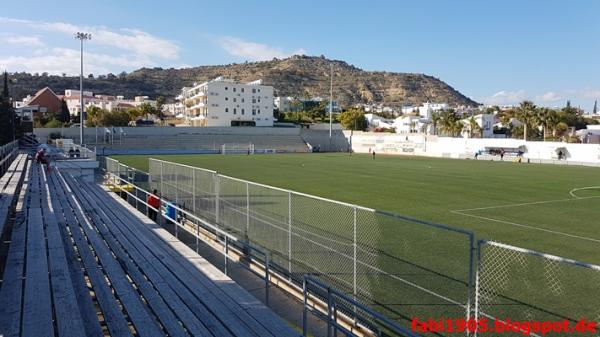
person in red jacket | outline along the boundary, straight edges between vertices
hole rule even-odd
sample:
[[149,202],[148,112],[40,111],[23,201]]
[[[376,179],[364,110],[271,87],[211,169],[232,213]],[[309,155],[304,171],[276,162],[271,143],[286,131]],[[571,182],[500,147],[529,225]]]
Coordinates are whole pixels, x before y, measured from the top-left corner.
[[158,211],[160,208],[160,200],[158,196],[157,195],[157,191],[158,190],[154,189],[152,194],[149,194],[147,199],[147,203],[152,207],[147,208],[148,215],[150,219],[156,222],[157,220],[157,215]]

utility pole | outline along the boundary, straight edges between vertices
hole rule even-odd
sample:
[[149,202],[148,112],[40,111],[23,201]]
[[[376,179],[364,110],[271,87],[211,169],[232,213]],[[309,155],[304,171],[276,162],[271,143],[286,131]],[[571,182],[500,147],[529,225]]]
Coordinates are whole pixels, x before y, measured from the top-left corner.
[[332,125],[333,105],[333,63],[330,63],[330,92],[329,113],[329,140],[330,146],[331,148],[332,140]]
[[81,54],[80,59],[80,67],[81,65],[80,74],[80,145],[83,146],[84,132],[83,127],[84,129],[84,113],[85,109],[84,105],[83,82],[83,44],[84,40],[91,40],[91,34],[87,33],[77,32],[75,37],[80,40],[80,50]]

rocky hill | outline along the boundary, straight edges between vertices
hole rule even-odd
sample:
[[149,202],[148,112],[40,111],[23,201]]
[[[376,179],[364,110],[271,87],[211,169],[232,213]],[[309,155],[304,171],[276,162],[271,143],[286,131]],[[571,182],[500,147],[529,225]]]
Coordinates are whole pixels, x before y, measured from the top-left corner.
[[[310,97],[314,96],[329,97],[330,64],[334,64],[334,97],[345,105],[359,103],[383,102],[387,105],[418,104],[428,101],[433,102],[445,102],[455,106],[474,106],[478,104],[439,79],[424,74],[375,71],[365,71],[341,61],[327,59],[323,57],[293,56],[285,59],[276,59],[269,61],[222,65],[202,66],[181,69],[143,68],[128,74],[123,73],[118,75],[111,74],[85,79],[85,89],[98,94],[121,95],[131,97],[136,95],[163,96],[170,102],[179,92],[181,87],[223,76],[246,82],[262,79],[264,84],[273,85],[278,96]],[[14,79],[11,91],[12,96],[19,99],[46,86],[60,94],[66,89],[78,89],[80,78],[65,76],[34,75],[23,73],[12,74]]]

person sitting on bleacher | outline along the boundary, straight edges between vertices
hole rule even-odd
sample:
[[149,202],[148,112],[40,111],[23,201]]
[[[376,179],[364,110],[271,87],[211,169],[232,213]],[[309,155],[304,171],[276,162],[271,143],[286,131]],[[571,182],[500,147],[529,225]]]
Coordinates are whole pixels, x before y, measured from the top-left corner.
[[68,150],[69,158],[74,158],[75,154],[75,152],[73,148],[70,148],[69,152]]
[[47,167],[47,171],[50,172],[50,168],[49,161],[45,156],[45,152],[43,148],[41,148],[36,154],[34,159],[35,159],[36,162],[40,164],[45,164]]

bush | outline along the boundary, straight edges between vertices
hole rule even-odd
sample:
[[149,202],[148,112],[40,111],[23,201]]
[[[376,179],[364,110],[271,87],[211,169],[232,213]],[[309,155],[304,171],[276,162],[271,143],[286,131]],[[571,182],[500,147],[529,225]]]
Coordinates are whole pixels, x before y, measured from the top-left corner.
[[51,140],[58,139],[62,138],[62,136],[60,132],[53,132],[49,134],[48,138]]
[[54,118],[53,118],[45,124],[44,125],[45,128],[59,128],[63,126],[63,124],[58,120]]

